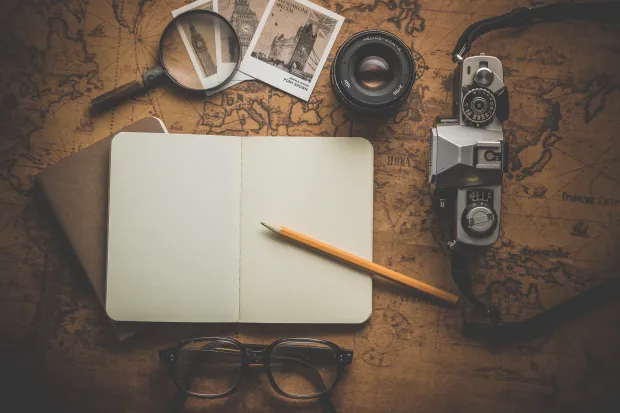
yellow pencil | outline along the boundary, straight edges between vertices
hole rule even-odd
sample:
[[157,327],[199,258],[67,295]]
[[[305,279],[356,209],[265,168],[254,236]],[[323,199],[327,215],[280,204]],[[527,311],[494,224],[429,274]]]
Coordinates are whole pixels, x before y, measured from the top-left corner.
[[282,226],[278,228],[261,222],[262,225],[274,232],[305,245],[318,250],[345,261],[368,270],[389,279],[416,289],[437,298],[452,304],[457,304],[459,297],[453,294],[407,276],[347,252],[325,243]]

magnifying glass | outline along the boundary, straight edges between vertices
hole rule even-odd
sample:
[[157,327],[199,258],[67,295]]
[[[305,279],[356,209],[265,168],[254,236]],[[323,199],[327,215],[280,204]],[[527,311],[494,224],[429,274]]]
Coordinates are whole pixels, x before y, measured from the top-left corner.
[[94,110],[107,108],[119,103],[155,85],[158,80],[167,77],[183,89],[193,92],[209,92],[220,88],[232,79],[238,68],[241,59],[240,52],[241,48],[239,38],[231,24],[223,16],[208,10],[192,10],[179,15],[165,27],[160,41],[158,55],[158,65],[145,71],[142,76],[142,81],[133,81],[101,95],[91,101]]

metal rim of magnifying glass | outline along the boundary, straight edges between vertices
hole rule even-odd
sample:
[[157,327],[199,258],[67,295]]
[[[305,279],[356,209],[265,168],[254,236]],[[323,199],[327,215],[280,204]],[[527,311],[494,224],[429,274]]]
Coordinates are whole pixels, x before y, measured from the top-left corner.
[[215,87],[198,89],[185,86],[178,82],[174,77],[170,75],[168,69],[164,63],[162,53],[163,43],[167,33],[180,18],[189,14],[203,14],[210,15],[226,24],[234,35],[234,39],[238,47],[239,54],[241,51],[241,46],[239,38],[231,23],[221,15],[213,11],[207,10],[191,10],[178,15],[172,19],[164,29],[160,40],[158,54],[160,66],[163,68],[168,78],[172,80],[177,85],[185,90],[193,92],[206,92],[218,89],[230,82],[238,70],[238,68],[242,59],[242,55],[238,58],[234,69],[226,79]]

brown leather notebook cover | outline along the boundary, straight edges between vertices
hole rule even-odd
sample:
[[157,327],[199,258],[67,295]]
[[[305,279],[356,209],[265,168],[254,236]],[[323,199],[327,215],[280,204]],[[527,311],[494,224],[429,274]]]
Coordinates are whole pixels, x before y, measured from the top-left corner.
[[[37,174],[36,179],[76,254],[101,304],[105,308],[106,262],[108,197],[110,153],[112,139],[115,133],[60,161]],[[135,122],[118,131],[167,133],[165,126],[158,118],[148,117]],[[123,340],[134,334],[138,327],[137,323],[117,322],[110,320],[120,340]]]

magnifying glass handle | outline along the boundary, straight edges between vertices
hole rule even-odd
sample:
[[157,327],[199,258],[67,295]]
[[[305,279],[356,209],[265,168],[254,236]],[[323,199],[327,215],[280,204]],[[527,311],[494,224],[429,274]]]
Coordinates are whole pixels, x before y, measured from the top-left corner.
[[105,93],[95,98],[91,101],[92,109],[97,110],[107,108],[113,106],[146,89],[145,85],[141,82],[137,81],[133,81]]
[[92,109],[96,111],[109,108],[139,93],[143,92],[148,88],[154,85],[158,81],[165,76],[165,72],[162,67],[157,66],[145,71],[142,76],[144,82],[133,81],[116,88],[97,97],[91,101]]

